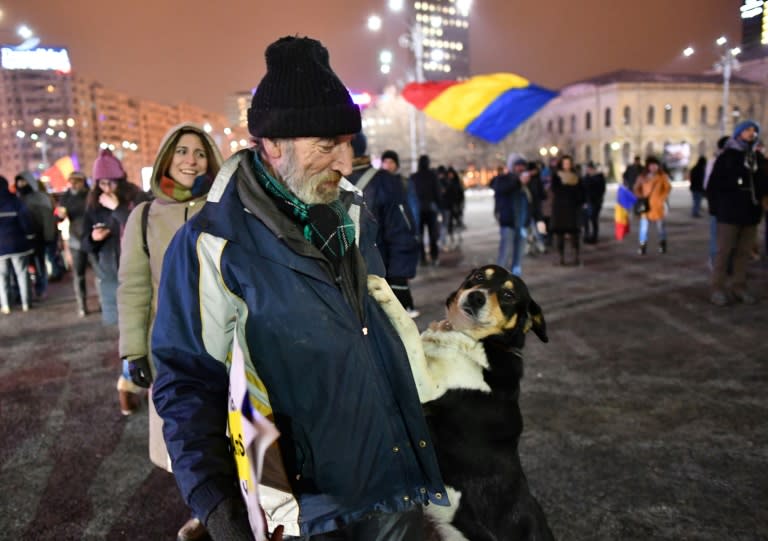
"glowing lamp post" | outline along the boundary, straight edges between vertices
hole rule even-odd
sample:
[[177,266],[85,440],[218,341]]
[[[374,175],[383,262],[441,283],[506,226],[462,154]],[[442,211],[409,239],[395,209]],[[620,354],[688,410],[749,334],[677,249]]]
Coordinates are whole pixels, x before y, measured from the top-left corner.
[[[714,66],[715,70],[723,75],[722,114],[720,121],[721,130],[722,134],[728,134],[729,100],[730,81],[733,71],[739,70],[739,63],[736,57],[741,53],[741,49],[737,47],[733,48],[727,47],[727,37],[721,36],[714,42],[722,51],[719,59]],[[696,51],[690,46],[683,50],[683,54],[686,58],[692,56]]]

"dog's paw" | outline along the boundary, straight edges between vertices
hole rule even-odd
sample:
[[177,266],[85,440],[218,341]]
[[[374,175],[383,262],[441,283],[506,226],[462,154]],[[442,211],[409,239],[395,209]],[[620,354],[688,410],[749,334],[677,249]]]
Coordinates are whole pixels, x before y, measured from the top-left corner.
[[389,285],[384,278],[376,275],[368,275],[367,280],[368,293],[380,304],[384,304],[389,303],[396,299],[396,298]]
[[429,324],[429,330],[436,332],[448,332],[454,330],[452,324],[447,320],[442,320],[440,321],[434,321]]

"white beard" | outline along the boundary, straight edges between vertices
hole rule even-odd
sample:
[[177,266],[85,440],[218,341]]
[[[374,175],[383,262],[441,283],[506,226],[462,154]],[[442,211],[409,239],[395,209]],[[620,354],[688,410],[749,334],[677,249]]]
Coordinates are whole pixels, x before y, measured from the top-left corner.
[[[284,148],[285,160],[276,168],[279,178],[298,199],[307,205],[320,204],[328,204],[339,198],[338,179],[339,175],[332,171],[325,171],[308,177],[299,169],[293,144],[289,142]],[[332,180],[337,181],[334,189],[319,190],[319,187]]]

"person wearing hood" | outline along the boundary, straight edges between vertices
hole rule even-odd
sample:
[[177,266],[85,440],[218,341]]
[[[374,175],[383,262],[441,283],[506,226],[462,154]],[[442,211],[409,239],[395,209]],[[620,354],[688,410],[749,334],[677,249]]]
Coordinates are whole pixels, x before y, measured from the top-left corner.
[[[163,139],[156,157],[151,178],[151,188],[155,200],[138,204],[128,217],[121,243],[117,297],[119,321],[119,351],[124,368],[117,385],[122,414],[132,414],[138,405],[140,392],[151,385],[155,370],[150,351],[150,338],[158,301],[158,289],[165,252],[176,231],[202,208],[214,178],[218,173],[223,160],[215,142],[202,128],[190,123],[185,123],[171,129]],[[171,472],[170,462],[162,434],[162,422],[150,398],[149,405],[149,455],[152,463]],[[201,522],[193,517],[179,530],[177,540],[185,541],[203,538],[207,533]]]
[[367,138],[361,131],[351,141],[354,155],[352,172],[347,179],[362,191],[367,208],[372,212],[378,224],[377,245],[386,269],[386,279],[398,299],[411,317],[416,318],[420,314],[415,309],[408,281],[415,276],[419,258],[419,246],[417,230],[406,197],[401,178],[383,169],[374,168],[367,153]]
[[138,201],[140,192],[137,187],[126,180],[126,174],[120,161],[107,149],[103,149],[94,163],[92,175],[94,186],[87,198],[81,241],[83,249],[95,257],[101,305],[102,321],[104,325],[117,325],[117,307],[116,294],[118,279],[117,275],[120,256],[120,238],[129,214]]
[[24,203],[29,210],[32,220],[35,237],[33,241],[33,253],[32,260],[35,270],[35,293],[38,298],[43,298],[47,292],[48,276],[46,261],[46,253],[55,247],[57,236],[56,223],[50,198],[39,190],[39,182],[30,171],[23,171],[15,176],[15,186],[17,195]]
[[26,256],[33,252],[30,239],[34,234],[33,222],[29,211],[24,203],[10,192],[8,186],[8,180],[0,175],[0,313],[5,314],[10,314],[10,304],[8,286],[8,271],[11,266],[14,271],[19,289],[22,311],[26,312],[29,307],[28,276],[26,261]]
[[759,125],[750,119],[738,124],[721,154],[717,157],[707,184],[707,197],[716,210],[717,224],[717,252],[712,274],[710,302],[718,306],[726,305],[729,301],[726,285],[729,258],[731,258],[732,272],[730,292],[735,299],[746,304],[754,304],[757,299],[747,288],[747,265],[756,236],[763,209],[768,208],[768,178],[765,173],[765,158],[754,149],[760,130]]

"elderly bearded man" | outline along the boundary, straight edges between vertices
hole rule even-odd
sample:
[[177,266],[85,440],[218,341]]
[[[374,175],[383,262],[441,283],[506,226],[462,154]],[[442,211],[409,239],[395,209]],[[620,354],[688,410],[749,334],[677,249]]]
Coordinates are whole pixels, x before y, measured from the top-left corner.
[[403,345],[375,300],[367,294],[366,275],[385,272],[374,242],[377,231],[358,191],[342,177],[352,172],[351,136],[361,130],[360,111],[330,66],[328,52],[317,40],[284,36],[266,50],[267,72],[257,88],[248,114],[249,130],[257,142],[256,148],[239,151],[224,164],[211,189],[206,207],[181,229],[167,251],[151,348],[158,367],[153,400],[165,423],[164,434],[179,487],[186,502],[205,523],[214,539],[250,539],[250,530],[227,437],[228,372],[234,347],[243,349],[250,401],[258,411],[274,421],[280,432],[278,462],[285,482],[281,490],[263,480],[261,503],[271,528],[282,523],[286,535],[302,539],[421,540],[422,504],[446,504],[444,488]]

